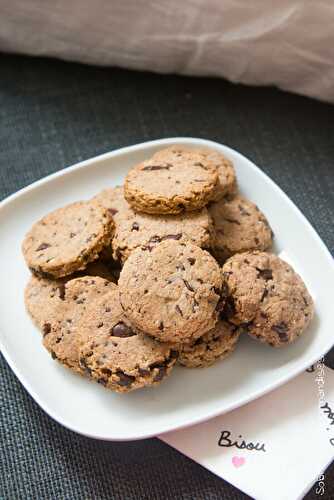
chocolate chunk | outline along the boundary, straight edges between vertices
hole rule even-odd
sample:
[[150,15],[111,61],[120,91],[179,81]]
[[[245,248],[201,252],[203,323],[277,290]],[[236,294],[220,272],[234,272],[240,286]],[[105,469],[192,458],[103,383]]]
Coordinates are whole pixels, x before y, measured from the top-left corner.
[[129,386],[135,381],[135,377],[133,376],[127,375],[123,372],[119,370],[119,371],[116,372],[116,374],[119,378],[119,381],[117,381],[117,384],[121,386]]
[[170,239],[177,240],[181,239],[182,237],[182,233],[177,233],[179,234],[170,234],[162,237],[161,240],[162,241]]
[[189,291],[194,292],[194,290],[187,280],[183,279],[183,281],[186,287]]
[[178,304],[175,306],[176,311],[182,316],[183,316],[182,310],[181,309]]
[[277,333],[281,341],[286,342],[288,341],[288,337],[287,332],[288,334],[288,328],[287,324],[283,321],[278,324],[274,325],[273,325],[271,329]]
[[42,330],[43,332],[43,337],[50,333],[51,331],[51,324],[49,323],[44,323],[43,326]]
[[66,299],[65,298],[65,286],[64,284],[60,284],[58,287],[59,297],[62,300]]
[[130,337],[136,335],[133,331],[129,326],[122,322],[119,322],[113,327],[111,331],[111,335],[115,337],[125,338]]
[[260,302],[263,302],[264,299],[268,294],[269,293],[266,287],[263,292],[261,297]]
[[149,375],[150,374],[150,370],[149,369],[145,369],[139,368],[138,371],[140,375],[145,376]]
[[270,269],[264,269],[256,268],[256,269],[258,272],[258,278],[261,278],[265,280],[272,280],[273,278],[272,274],[272,270]]
[[139,224],[136,222],[135,221],[132,225],[132,226],[131,230],[134,231],[138,231],[139,229]]
[[47,243],[41,243],[37,249],[35,250],[37,251],[41,251],[46,249],[50,247],[51,245]]
[[194,265],[196,261],[196,259],[194,258],[190,258],[192,257],[188,258],[188,260],[190,264],[190,265]]
[[142,169],[144,171],[148,171],[165,170],[169,170],[172,165],[170,164],[168,164],[164,166],[162,165],[151,165],[147,166]]

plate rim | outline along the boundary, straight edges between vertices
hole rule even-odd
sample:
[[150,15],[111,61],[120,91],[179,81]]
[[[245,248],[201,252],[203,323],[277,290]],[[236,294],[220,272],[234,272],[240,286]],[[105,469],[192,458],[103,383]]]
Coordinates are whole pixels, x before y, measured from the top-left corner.
[[[317,242],[330,263],[333,257],[315,229],[297,206],[274,180],[268,175],[249,158],[233,148],[219,142],[201,138],[180,136],[167,138],[155,139],[116,149],[87,159],[63,168],[36,181],[22,188],[0,201],[0,214],[9,205],[23,195],[55,179],[92,165],[96,161],[106,160],[119,155],[140,151],[153,146],[167,146],[173,144],[187,144],[195,146],[205,146],[231,153],[242,160],[246,160],[249,167],[268,182],[271,186],[285,201],[294,212],[298,215]],[[209,415],[196,417],[191,420],[169,428],[165,425],[159,433],[149,432],[137,433],[133,435],[122,436],[116,435],[101,435],[97,433],[86,432],[67,422],[51,409],[48,404],[44,402],[22,373],[3,344],[0,331],[0,349],[6,361],[17,378],[28,393],[48,416],[69,430],[90,438],[107,441],[131,441],[145,439],[181,429],[201,423],[233,410],[269,393],[298,375],[305,370],[305,366],[297,367],[286,375],[282,377],[265,389],[255,390],[241,401],[235,401],[223,409],[212,410]],[[332,348],[334,344],[330,340],[323,353],[311,356],[306,366],[314,364]]]

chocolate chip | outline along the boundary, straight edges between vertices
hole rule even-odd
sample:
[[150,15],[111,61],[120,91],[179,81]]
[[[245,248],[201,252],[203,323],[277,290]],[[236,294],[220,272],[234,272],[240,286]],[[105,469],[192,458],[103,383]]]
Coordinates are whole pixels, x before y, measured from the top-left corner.
[[196,162],[195,164],[194,162],[194,166],[200,166],[200,167],[204,168],[204,165],[200,162]]
[[51,355],[52,359],[57,359],[57,357],[54,351],[51,351]]
[[60,284],[58,288],[59,294],[59,298],[62,300],[66,299],[65,298],[65,286],[64,284]]
[[267,319],[268,317],[268,315],[266,313],[262,312],[260,312],[260,316],[264,319]]
[[182,316],[183,316],[182,310],[181,309],[178,304],[175,306],[176,311]]
[[50,333],[51,331],[51,324],[49,323],[44,323],[43,326],[43,337]]
[[278,324],[274,325],[273,325],[271,329],[277,333],[280,339],[281,340],[285,342],[288,341],[288,337],[287,332],[288,334],[288,328],[287,324],[283,321]]
[[116,374],[119,378],[119,381],[117,381],[117,384],[121,386],[129,386],[135,381],[135,377],[133,376],[127,375],[123,372],[119,370],[119,371],[116,372]]
[[91,374],[91,369],[87,366],[85,358],[81,357],[83,358],[80,358],[79,363],[82,369],[83,367],[84,371],[84,372],[86,376],[90,376]]
[[70,235],[70,237],[71,239],[76,236],[76,233],[71,232]]
[[250,213],[245,210],[245,208],[241,205],[239,203],[238,207],[241,214],[241,215],[246,216],[250,216]]
[[149,165],[143,168],[142,170],[147,171],[166,170],[170,170],[168,169],[173,165],[169,164],[165,165],[167,166],[159,165]]
[[266,287],[263,292],[261,297],[260,302],[263,302],[264,299],[268,294],[269,293]]
[[159,329],[161,332],[164,328],[164,325],[162,321],[160,321],[159,325]]
[[187,280],[183,279],[183,281],[186,287],[189,291],[194,292],[194,290]]
[[256,277],[266,280],[271,280],[273,279],[272,270],[270,269],[264,269],[256,268],[257,272],[258,270],[258,276]]
[[99,322],[97,325],[97,328],[102,328],[103,326],[103,322]]
[[179,356],[179,352],[177,351],[173,351],[173,349],[170,353],[170,355],[169,359],[171,360],[173,359],[177,359]]
[[182,237],[182,233],[177,233],[179,234],[170,234],[162,237],[161,240],[162,241],[170,239],[177,240],[181,239]]
[[190,264],[190,265],[194,265],[196,261],[196,259],[191,257],[189,258],[188,259],[188,260]]
[[118,214],[118,210],[113,208],[109,208],[108,211],[112,216],[116,214],[117,212]]
[[258,238],[256,236],[254,239],[256,245],[259,245],[260,242]]
[[50,247],[51,247],[51,245],[47,243],[41,243],[37,249],[35,250],[37,251],[41,251],[46,249]]
[[131,230],[134,231],[138,231],[139,229],[139,224],[136,222],[135,221],[132,225],[132,226]]
[[145,369],[139,368],[138,371],[140,375],[145,376],[149,375],[150,374],[150,370],[149,369]]
[[125,338],[130,337],[136,335],[133,331],[129,326],[122,322],[119,322],[113,327],[111,331],[111,335],[115,337]]

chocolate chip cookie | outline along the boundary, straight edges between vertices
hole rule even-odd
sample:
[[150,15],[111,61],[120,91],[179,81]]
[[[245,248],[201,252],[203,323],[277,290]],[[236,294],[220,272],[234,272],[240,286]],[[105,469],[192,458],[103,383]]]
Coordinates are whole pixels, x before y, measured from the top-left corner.
[[236,253],[252,250],[267,250],[272,247],[273,233],[266,218],[256,205],[240,195],[238,195],[227,200],[223,199],[218,202],[211,204],[208,209],[213,221],[214,231],[212,247],[212,252],[216,259],[221,263]]
[[24,239],[22,247],[24,256],[28,266],[37,275],[48,278],[59,278],[83,269],[91,262],[97,259],[101,251],[111,240],[113,229],[113,222],[111,217],[105,209],[97,204],[86,202],[76,202],[52,212],[35,223]]
[[115,233],[112,241],[113,257],[117,260],[124,262],[135,249],[142,246],[154,246],[162,241],[169,239],[174,239],[182,243],[189,242],[204,248],[210,247],[211,241],[211,236],[213,231],[211,218],[206,208],[201,209],[200,211],[183,213],[178,215],[154,215],[136,212],[124,198],[124,192],[122,187],[117,187],[104,190],[93,199],[109,210],[113,217],[115,225]]
[[241,329],[253,337],[274,347],[284,346],[294,341],[307,327],[313,316],[314,310],[313,301],[303,281],[290,265],[273,254],[255,251],[237,254],[230,258],[223,266],[223,270],[228,298],[226,302],[224,313],[228,315],[231,322],[241,325]]
[[42,278],[32,275],[25,289],[25,304],[28,312],[35,323],[39,328],[43,327],[44,323],[51,322],[57,309],[57,305],[65,300],[65,283],[70,280],[81,275],[92,276],[98,276],[110,281],[115,281],[114,271],[109,269],[108,265],[100,261],[96,261],[87,265],[85,271],[76,273],[68,277],[57,279],[59,280]]
[[66,283],[63,291],[61,300],[53,310],[53,314],[50,320],[45,321],[42,326],[43,338],[43,343],[54,359],[56,359],[66,366],[79,373],[84,373],[79,364],[78,351],[79,343],[77,325],[87,306],[96,298],[106,293],[111,289],[116,288],[116,284],[99,277],[94,277],[86,276],[71,280]]
[[190,344],[183,344],[179,352],[179,363],[189,368],[204,367],[210,366],[218,360],[223,359],[233,352],[237,343],[240,333],[237,326],[224,320],[220,319],[213,329],[197,339],[196,341]]
[[151,338],[135,332],[125,315],[119,300],[119,290],[115,288],[93,302],[88,306],[78,326],[81,341],[80,356],[80,362],[82,369],[99,383],[108,388],[117,392],[126,392],[148,386],[156,385],[166,378],[170,373],[179,354],[167,344],[158,342]]
[[121,303],[127,316],[135,328],[150,335],[162,341],[181,343],[191,342],[215,326],[223,300],[221,296],[222,278],[221,271],[215,259],[207,252],[191,244],[181,244],[174,240],[167,240],[154,247],[149,246],[134,251],[126,261],[122,270],[119,281]]
[[192,151],[181,151],[177,152],[169,151],[162,157],[154,157],[134,167],[127,175],[124,190],[126,199],[133,208],[140,212],[156,214],[177,214],[187,211],[200,210],[213,198],[218,181],[218,173],[214,165],[202,155]]

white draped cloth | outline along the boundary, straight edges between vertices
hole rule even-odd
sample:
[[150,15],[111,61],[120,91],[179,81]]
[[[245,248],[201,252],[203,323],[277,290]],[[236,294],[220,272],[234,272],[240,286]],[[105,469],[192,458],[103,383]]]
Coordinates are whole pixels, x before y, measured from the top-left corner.
[[23,53],[42,56],[53,56],[64,59],[99,65],[108,65],[170,73],[222,76],[234,82],[256,85],[274,85],[287,90],[334,102],[334,0],[328,0],[52,0],[0,0],[0,51]]

